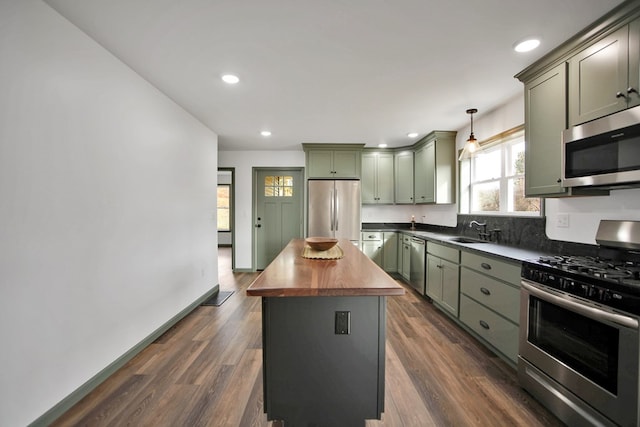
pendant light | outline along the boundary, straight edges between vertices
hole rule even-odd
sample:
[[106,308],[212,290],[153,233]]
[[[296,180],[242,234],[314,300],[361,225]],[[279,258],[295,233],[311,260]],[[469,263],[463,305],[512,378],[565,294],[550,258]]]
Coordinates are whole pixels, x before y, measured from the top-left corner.
[[478,110],[476,108],[466,109],[466,113],[470,115],[470,135],[466,142],[466,143],[460,155],[458,160],[461,160],[466,157],[472,155],[477,151],[480,147],[474,135],[473,130],[473,114],[477,113]]

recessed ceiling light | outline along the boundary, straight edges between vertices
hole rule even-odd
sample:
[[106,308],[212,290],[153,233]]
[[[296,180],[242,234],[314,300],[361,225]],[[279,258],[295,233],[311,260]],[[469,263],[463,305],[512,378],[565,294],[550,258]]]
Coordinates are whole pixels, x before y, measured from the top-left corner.
[[532,50],[536,48],[540,45],[540,40],[531,38],[533,39],[527,39],[517,43],[514,47],[515,52],[527,52]]
[[379,146],[377,147],[382,148],[386,148],[388,145],[385,143],[381,143],[377,145]]
[[418,136],[418,133],[414,132],[411,132],[406,135],[410,138],[414,138]]
[[230,74],[226,74],[221,77],[224,82],[228,84],[235,84],[239,82],[239,78],[237,76]]
[[271,136],[271,132],[266,130],[265,131],[261,131],[261,135],[266,137]]

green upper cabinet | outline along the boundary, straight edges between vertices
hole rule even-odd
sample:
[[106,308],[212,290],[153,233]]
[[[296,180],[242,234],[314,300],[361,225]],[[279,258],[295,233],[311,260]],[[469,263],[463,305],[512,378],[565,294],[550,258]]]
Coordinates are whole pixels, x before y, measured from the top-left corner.
[[562,63],[550,71],[533,80],[525,85],[525,193],[527,197],[538,196],[560,195],[566,193],[566,189],[560,186],[562,153],[561,133],[566,127],[566,64]]
[[563,148],[562,143],[562,131],[569,128],[640,104],[640,1],[626,1],[516,75],[525,87],[525,192],[527,197],[560,197],[578,195],[606,195],[609,191],[584,188],[563,188],[561,184]]
[[390,152],[366,151],[362,153],[362,172],[361,176],[362,186],[362,204],[390,204],[394,202],[394,155]]
[[569,123],[571,127],[639,104],[640,76],[639,68],[640,46],[639,40],[640,34],[640,22],[636,20],[622,27],[588,47],[569,59]]
[[456,132],[450,131],[433,131],[416,144],[414,156],[414,183],[415,203],[426,203],[449,204],[455,202],[455,188],[456,184],[455,175],[455,140]]
[[365,144],[311,144],[303,143],[303,148],[306,154],[307,178],[360,178],[361,170],[361,151]]
[[395,170],[395,204],[414,204],[414,153],[410,150],[403,150],[394,154]]

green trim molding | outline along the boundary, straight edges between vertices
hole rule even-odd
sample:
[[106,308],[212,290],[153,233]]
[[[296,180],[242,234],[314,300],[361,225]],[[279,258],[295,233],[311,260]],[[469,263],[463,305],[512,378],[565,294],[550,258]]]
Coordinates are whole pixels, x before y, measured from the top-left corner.
[[139,353],[204,302],[219,292],[219,284],[216,284],[212,289],[208,291],[145,338],[106,367],[87,381],[74,391],[30,424],[29,427],[41,427],[48,426],[67,411],[74,405],[87,395]]

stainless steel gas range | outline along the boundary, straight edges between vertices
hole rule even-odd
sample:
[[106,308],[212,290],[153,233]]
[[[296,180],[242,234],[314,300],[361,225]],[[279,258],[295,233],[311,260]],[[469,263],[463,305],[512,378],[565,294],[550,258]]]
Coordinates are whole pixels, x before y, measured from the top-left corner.
[[522,270],[521,312],[518,373],[520,384],[568,425],[605,425],[640,426],[639,381],[640,351],[640,253],[640,221],[601,221],[596,238],[601,248],[597,257],[562,256],[541,258],[524,262]]

